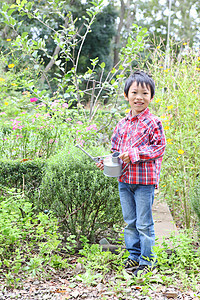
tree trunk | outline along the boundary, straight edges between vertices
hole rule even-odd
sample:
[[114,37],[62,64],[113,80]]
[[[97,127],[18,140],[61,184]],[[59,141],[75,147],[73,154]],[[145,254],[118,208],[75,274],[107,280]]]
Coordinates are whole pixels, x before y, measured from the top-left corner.
[[[60,50],[61,49],[59,45],[57,45],[55,49],[51,59],[45,68],[40,80],[41,80],[41,81],[43,84],[46,78],[46,74],[52,67],[55,63],[55,56],[59,54]],[[68,24],[68,17],[65,21],[64,27],[67,28]],[[63,41],[64,33],[64,31],[62,31],[61,36],[61,41]]]
[[117,64],[119,60],[119,52],[121,47],[120,42],[121,39],[120,38],[123,25],[125,14],[125,4],[123,0],[119,1],[121,2],[120,13],[120,19],[117,30],[117,33],[114,40],[114,57],[113,66],[117,65]]
[[121,4],[120,11],[120,19],[117,30],[117,33],[114,40],[114,55],[113,66],[117,65],[117,64],[119,61],[119,54],[121,47],[126,45],[121,45],[121,38],[123,27],[127,36],[122,39],[126,41],[131,30],[131,26],[135,19],[136,6],[135,4],[134,10],[131,6],[132,2],[132,0],[127,0],[125,4],[124,0],[120,0]]

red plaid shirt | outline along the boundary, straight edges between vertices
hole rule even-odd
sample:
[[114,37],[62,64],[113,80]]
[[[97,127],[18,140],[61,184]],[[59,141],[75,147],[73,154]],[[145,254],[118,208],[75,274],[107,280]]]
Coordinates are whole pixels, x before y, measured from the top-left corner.
[[127,164],[123,162],[122,167],[123,171],[122,175],[118,179],[119,181],[131,184],[139,184],[150,185],[154,184],[158,188],[161,167],[162,157],[164,153],[166,145],[166,141],[162,124],[159,118],[150,113],[149,108],[147,108],[136,116],[132,116],[131,112],[118,123],[111,138],[112,152],[117,151],[121,153],[128,151],[131,162]]

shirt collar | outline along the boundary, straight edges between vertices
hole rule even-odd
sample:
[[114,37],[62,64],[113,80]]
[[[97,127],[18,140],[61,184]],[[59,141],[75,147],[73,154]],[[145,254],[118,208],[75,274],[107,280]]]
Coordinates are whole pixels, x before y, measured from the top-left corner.
[[145,118],[150,112],[148,106],[147,108],[137,115],[133,116],[132,117],[131,110],[126,117],[126,120],[132,120],[137,119],[141,120]]

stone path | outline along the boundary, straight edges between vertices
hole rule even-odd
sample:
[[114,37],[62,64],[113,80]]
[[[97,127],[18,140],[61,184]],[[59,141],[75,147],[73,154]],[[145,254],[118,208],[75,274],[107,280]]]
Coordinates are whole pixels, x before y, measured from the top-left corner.
[[158,239],[158,243],[160,243],[163,241],[163,237],[169,238],[168,237],[172,234],[170,233],[178,234],[178,230],[174,222],[168,206],[165,201],[157,201],[155,200],[153,208],[154,223],[155,229],[156,238]]

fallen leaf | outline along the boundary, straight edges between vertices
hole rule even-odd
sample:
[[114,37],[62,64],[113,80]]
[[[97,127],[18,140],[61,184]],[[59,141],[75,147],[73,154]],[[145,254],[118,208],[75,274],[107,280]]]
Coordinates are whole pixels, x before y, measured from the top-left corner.
[[72,292],[71,291],[70,295],[75,298],[77,298],[79,295],[79,291],[76,290]]
[[176,292],[167,292],[163,293],[164,296],[168,298],[174,298],[178,297],[178,293]]

